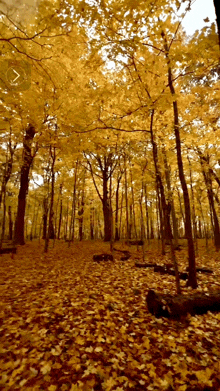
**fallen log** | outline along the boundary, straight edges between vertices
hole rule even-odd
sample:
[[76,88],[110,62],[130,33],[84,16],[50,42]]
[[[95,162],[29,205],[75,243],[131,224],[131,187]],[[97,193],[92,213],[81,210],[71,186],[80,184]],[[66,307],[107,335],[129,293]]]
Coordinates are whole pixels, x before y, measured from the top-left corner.
[[[175,276],[175,271],[172,265],[168,264],[163,266],[159,265],[155,266],[154,268],[154,272],[158,272],[163,275],[167,274],[170,275]],[[179,278],[182,280],[186,281],[188,278],[188,273],[184,272],[179,272]]]
[[[197,272],[207,274],[212,274],[213,272],[213,270],[206,268],[200,267],[202,268],[197,267],[196,270]],[[189,270],[188,266],[186,270],[188,271]]]
[[[175,271],[172,264],[159,265],[151,263],[140,263],[136,262],[135,265],[137,267],[143,268],[152,267],[154,268],[154,272],[158,272],[163,275],[166,274],[170,275],[175,276]],[[179,272],[179,278],[182,280],[186,281],[188,278],[188,273],[184,272]]]
[[97,262],[104,261],[113,261],[113,255],[111,254],[104,253],[102,254],[97,254],[93,256],[93,260]]
[[128,240],[130,241],[126,241],[125,244],[130,245],[132,245],[143,246],[144,244],[143,240]]
[[114,248],[112,249],[115,251],[120,252],[124,254],[124,255],[125,256],[121,257],[121,261],[125,261],[129,259],[131,257],[131,253],[130,252],[126,250],[122,250]]
[[8,240],[6,240],[2,242],[2,247],[0,249],[0,254],[4,254],[11,253],[16,254],[17,250],[17,248],[13,242],[14,241]]
[[0,254],[6,254],[11,253],[16,254],[17,248],[15,247],[4,247],[6,248],[1,248],[0,250]]
[[122,256],[120,260],[123,261],[125,261],[130,259],[130,257],[131,256],[127,255],[123,257]]
[[114,248],[112,249],[115,251],[120,252],[124,254],[124,256],[129,256],[130,258],[131,254],[128,250],[122,250]]
[[137,262],[136,261],[135,266],[141,268],[155,267],[158,265],[154,263],[141,263]]
[[182,295],[174,296],[167,294],[161,294],[157,293],[153,290],[149,290],[146,300],[149,312],[157,317],[162,317],[179,318],[188,314],[186,313],[193,315],[206,313],[207,311],[216,312],[220,312],[220,291],[215,292],[203,293],[196,293],[188,295]]

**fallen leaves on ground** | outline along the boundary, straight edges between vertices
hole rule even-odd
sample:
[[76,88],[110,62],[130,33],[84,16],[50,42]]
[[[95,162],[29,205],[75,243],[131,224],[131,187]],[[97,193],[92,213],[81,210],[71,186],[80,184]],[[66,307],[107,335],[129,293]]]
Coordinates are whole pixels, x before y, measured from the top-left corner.
[[[69,247],[64,241],[56,242],[47,254],[43,254],[43,242],[36,241],[20,247],[13,260],[9,254],[0,257],[0,291],[1,296],[0,313],[0,365],[1,369],[0,389],[5,390],[91,391],[164,390],[186,391],[197,390],[220,390],[220,313],[210,313],[200,316],[187,316],[183,322],[163,318],[157,319],[149,313],[146,304],[146,296],[149,289],[165,293],[175,293],[175,282],[173,276],[166,275],[162,276],[151,269],[135,268],[135,260],[142,255],[133,247],[131,259],[125,262],[120,260],[121,254],[114,252],[114,262],[93,262],[93,255],[98,252],[103,253],[109,251],[109,243],[84,241],[74,243]],[[214,268],[213,275],[198,274],[199,290],[205,291],[219,288],[220,258],[211,248],[207,251],[202,248],[197,259],[197,266]],[[169,253],[162,257],[157,248],[150,248],[146,253],[146,260],[163,264],[170,259]],[[181,271],[187,267],[187,253],[183,251],[177,254]],[[183,293],[190,292],[182,281]]]

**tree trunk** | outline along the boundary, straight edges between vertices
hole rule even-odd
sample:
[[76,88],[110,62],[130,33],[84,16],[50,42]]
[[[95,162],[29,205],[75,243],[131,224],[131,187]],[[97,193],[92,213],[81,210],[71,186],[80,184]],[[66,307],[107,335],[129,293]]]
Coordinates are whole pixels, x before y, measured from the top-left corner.
[[61,227],[62,221],[62,213],[63,205],[62,200],[63,202],[62,197],[62,189],[63,185],[61,182],[60,187],[60,208],[59,215],[58,230],[57,237],[58,241],[60,238]]
[[120,211],[120,215],[119,230],[119,237],[121,237],[122,236],[123,238],[122,227],[122,221],[123,209],[124,193],[123,189],[122,187],[121,194],[121,202]]
[[122,173],[120,173],[117,178],[116,196],[116,202],[115,219],[115,241],[118,241],[120,239],[119,228],[119,194],[120,182],[122,177]]
[[220,47],[220,13],[219,0],[213,0],[215,9],[216,17],[216,21],[218,33],[219,41],[219,49]]
[[83,216],[84,212],[84,208],[85,202],[84,203],[85,189],[85,172],[84,170],[83,177],[83,185],[81,193],[81,198],[79,197],[78,215],[79,227],[79,240],[82,241],[83,239],[83,220],[84,220]]
[[11,207],[9,204],[8,209],[9,225],[9,240],[12,240],[13,238],[13,223],[12,218]]
[[200,156],[201,167],[202,165],[202,171],[204,179],[206,185],[207,193],[209,201],[211,212],[213,219],[213,226],[214,240],[214,244],[217,252],[220,248],[220,229],[217,214],[215,209],[214,200],[214,195],[212,187],[212,179],[210,173],[211,172],[204,170],[206,169],[204,161]]
[[193,240],[191,220],[190,202],[189,197],[183,166],[181,146],[181,142],[179,128],[179,121],[178,106],[176,98],[175,91],[173,83],[173,79],[171,65],[169,55],[169,49],[166,38],[164,32],[161,33],[164,42],[164,46],[167,63],[168,75],[168,82],[170,91],[173,98],[174,129],[176,142],[177,160],[180,180],[183,192],[184,203],[185,211],[185,231],[188,243],[188,252],[189,272],[188,285],[194,289],[196,289],[197,285],[196,270],[195,253]]
[[94,240],[94,207],[91,206],[90,209],[90,239],[93,240]]
[[[12,149],[11,140],[11,134],[10,137],[9,142],[7,146],[8,149],[6,158],[6,162],[4,166],[2,182],[1,190],[0,195],[0,207],[1,209],[2,197],[6,191],[6,187],[9,180],[11,176],[12,170],[13,158],[16,147],[16,144]],[[8,150],[9,152],[9,159],[8,156]]]
[[5,229],[6,213],[6,191],[4,191],[3,196],[3,213],[2,222],[1,231],[0,246],[0,250],[2,247],[2,243],[4,239],[5,233]]
[[70,226],[70,235],[69,240],[74,241],[75,228],[75,224],[76,208],[76,190],[77,178],[78,164],[79,162],[77,158],[75,169],[74,172],[74,184],[73,188],[72,203],[71,219]]
[[147,189],[147,185],[145,182],[144,191],[144,196],[145,204],[146,218],[147,234],[147,238],[149,242],[150,239],[150,235],[149,220],[149,209],[148,204]]
[[49,218],[47,235],[46,235],[44,251],[46,253],[48,250],[49,243],[49,239],[55,239],[54,227],[53,222],[54,210],[53,212],[54,200],[54,192],[55,178],[55,174],[54,169],[56,158],[56,147],[50,147],[50,153],[52,161],[51,168],[51,196],[50,203]]
[[151,117],[150,133],[151,137],[151,141],[153,153],[153,157],[155,169],[156,178],[156,182],[158,194],[160,194],[161,208],[161,234],[162,237],[169,242],[172,238],[172,232],[170,222],[170,214],[171,206],[169,202],[167,203],[165,195],[164,186],[163,187],[162,177],[159,166],[158,159],[158,150],[153,131],[153,126],[154,110],[152,110]]
[[19,191],[18,200],[17,215],[15,225],[14,240],[16,244],[25,245],[24,234],[24,221],[25,217],[26,199],[28,191],[29,179],[29,173],[32,162],[34,157],[31,153],[31,147],[33,139],[35,135],[35,128],[31,125],[29,125],[26,130],[26,133],[24,138],[23,147],[23,163],[21,168],[20,181],[20,187]]
[[47,224],[48,208],[48,198],[44,197],[43,202],[43,218],[42,216],[43,222],[43,234],[42,239],[44,240],[46,239],[47,231]]
[[125,181],[125,198],[126,214],[126,237],[127,239],[131,239],[130,234],[129,219],[128,202],[128,191],[127,184],[128,186],[127,179],[127,171],[126,162],[126,158],[124,155],[124,165]]
[[130,184],[131,192],[132,208],[131,220],[133,223],[134,231],[134,235],[137,240],[137,231],[136,222],[135,205],[134,192],[133,181],[133,177],[131,167],[131,162],[129,158],[130,178]]
[[146,239],[145,238],[145,232],[144,221],[143,206],[142,207],[143,200],[144,186],[143,179],[142,177],[142,181],[141,192],[139,201],[140,209],[140,219],[141,231],[141,235],[140,235],[142,240]]
[[69,202],[67,198],[67,208],[66,215],[66,219],[64,227],[64,239],[67,240],[68,236],[68,228],[69,212]]
[[191,193],[192,205],[192,215],[193,229],[193,233],[195,244],[195,246],[197,254],[198,254],[198,250],[197,235],[196,215],[195,210],[195,204],[194,195],[193,184],[192,175],[191,162],[188,154],[187,157],[189,164],[190,182]]
[[109,194],[108,189],[108,175],[107,170],[103,170],[103,194],[102,203],[103,207],[104,225],[104,241],[110,241],[111,239],[112,232],[111,229],[111,217],[112,219],[111,213],[111,209],[110,200],[108,194]]
[[171,207],[171,212],[173,227],[174,246],[176,249],[178,246],[178,229],[177,225],[175,209],[172,193],[171,185],[170,172],[170,168],[168,165],[168,164],[165,147],[163,145],[163,153],[165,169],[165,174],[168,192],[169,200]]

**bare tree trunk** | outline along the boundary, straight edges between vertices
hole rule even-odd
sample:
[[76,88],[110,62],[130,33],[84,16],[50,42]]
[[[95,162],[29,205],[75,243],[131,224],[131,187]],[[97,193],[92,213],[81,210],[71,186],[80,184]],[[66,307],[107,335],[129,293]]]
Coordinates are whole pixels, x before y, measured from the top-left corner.
[[129,219],[128,202],[128,191],[127,184],[128,186],[127,179],[127,172],[126,161],[126,157],[124,154],[124,165],[125,181],[125,198],[126,214],[126,237],[127,239],[131,239],[130,231],[129,226]]
[[30,239],[32,242],[34,229],[35,228],[36,212],[36,192],[35,194],[34,204],[33,211],[33,215],[32,222],[31,226]]
[[218,33],[219,41],[219,49],[220,47],[220,12],[219,1],[217,0],[213,0],[215,9],[216,17],[216,21]]
[[45,241],[45,245],[44,250],[45,254],[48,250],[49,243],[49,239],[55,239],[54,229],[53,220],[54,213],[53,209],[54,203],[54,192],[55,178],[55,174],[54,169],[56,158],[56,147],[50,147],[50,153],[52,161],[51,168],[51,193],[50,206],[49,215],[48,228],[47,235]]
[[107,171],[103,170],[103,197],[102,202],[103,206],[104,226],[104,242],[109,241],[111,240],[112,232],[112,226],[111,222],[112,216],[111,210],[110,199],[108,195],[108,175]]
[[5,233],[5,229],[6,213],[6,191],[4,191],[3,196],[3,209],[2,224],[1,231],[0,246],[0,250],[2,247],[2,243],[4,239]]
[[161,227],[162,249],[163,254],[165,254],[165,248],[163,242],[166,239],[169,243],[172,238],[172,232],[170,222],[170,216],[171,204],[166,202],[165,193],[163,184],[162,180],[162,176],[160,170],[158,162],[158,151],[156,142],[154,137],[153,128],[154,110],[152,110],[151,115],[151,122],[150,129],[151,141],[153,153],[153,157],[155,169],[156,179],[156,188],[158,195],[159,202],[160,208],[159,207],[160,213]]
[[185,217],[183,211],[181,197],[181,195],[178,187],[176,187],[177,192],[179,201],[180,211],[184,227],[184,238],[186,237],[185,230]]
[[202,165],[202,171],[204,179],[206,185],[207,193],[209,201],[210,206],[211,214],[213,218],[213,226],[214,240],[214,244],[217,252],[220,248],[220,229],[217,214],[215,208],[214,201],[214,197],[212,185],[212,179],[209,171],[205,172],[205,164],[204,160],[200,157],[201,167]]
[[57,237],[58,241],[60,238],[61,227],[62,221],[62,213],[63,205],[62,200],[63,202],[62,197],[62,189],[63,185],[61,182],[60,187],[60,208],[59,215],[58,230]]
[[43,222],[43,234],[42,239],[46,240],[47,230],[47,225],[48,209],[48,197],[46,197],[48,196],[44,197],[43,202],[43,218],[42,216]]
[[120,239],[119,228],[119,194],[120,182],[122,177],[122,173],[119,173],[117,179],[116,196],[116,202],[115,219],[115,241],[118,241]]
[[149,210],[148,203],[147,188],[147,184],[145,183],[144,189],[145,201],[146,217],[147,233],[147,237],[149,243],[150,238],[150,234],[149,221]]
[[94,207],[92,206],[90,206],[90,239],[93,240],[94,240]]
[[131,189],[132,207],[132,210],[131,221],[133,221],[133,224],[135,237],[137,240],[137,232],[136,223],[135,206],[134,192],[133,181],[133,177],[131,167],[131,162],[129,158],[130,172],[130,183],[131,181],[130,185]]
[[190,203],[188,191],[183,166],[181,146],[181,142],[179,128],[179,121],[178,106],[173,82],[173,78],[170,59],[169,56],[169,48],[167,42],[166,37],[163,31],[162,31],[161,35],[164,42],[164,46],[167,63],[168,75],[168,81],[170,92],[173,97],[173,103],[174,125],[174,130],[176,143],[177,159],[180,180],[183,192],[185,212],[185,232],[187,237],[188,247],[188,259],[189,269],[188,280],[187,285],[195,289],[197,288],[196,267],[195,254],[193,238],[192,232],[191,217]]
[[142,177],[142,182],[140,198],[139,202],[140,206],[140,217],[141,233],[141,240],[144,240],[145,238],[145,234],[144,219],[143,208],[142,204],[143,202],[144,186],[143,179]]
[[68,236],[68,228],[69,212],[69,201],[67,198],[67,208],[66,215],[66,219],[64,227],[64,239],[67,240]]
[[121,202],[120,211],[120,215],[119,230],[119,237],[121,237],[122,236],[123,238],[122,227],[122,220],[123,208],[124,194],[123,189],[122,187],[121,196]]
[[169,200],[171,207],[171,212],[173,227],[174,246],[175,248],[178,247],[178,229],[177,225],[175,209],[172,193],[170,175],[170,168],[168,165],[168,164],[165,147],[163,145],[163,153],[165,169],[165,174],[168,192]]
[[83,239],[83,222],[84,218],[83,217],[84,211],[84,207],[85,201],[84,203],[85,189],[85,172],[84,170],[83,177],[83,185],[81,193],[81,199],[79,199],[78,215],[79,223],[79,240],[82,241]]
[[75,169],[74,172],[74,183],[72,199],[72,209],[71,214],[70,231],[70,235],[69,240],[73,242],[74,240],[75,229],[75,225],[76,207],[76,186],[77,182],[78,164],[79,162],[77,158]]
[[10,133],[9,143],[8,141],[7,150],[6,161],[4,165],[3,176],[2,180],[2,184],[0,194],[0,209],[1,207],[2,199],[2,195],[4,198],[4,194],[6,191],[7,184],[11,176],[14,154],[17,144],[16,144],[12,147],[11,139],[11,135]]
[[23,147],[23,163],[21,168],[20,179],[20,187],[19,191],[18,200],[17,215],[15,225],[14,240],[16,244],[25,245],[24,234],[24,221],[25,217],[26,199],[28,191],[29,181],[29,173],[35,154],[32,155],[31,150],[32,142],[35,135],[35,128],[31,125],[29,125],[26,130],[26,133],[24,138]]
[[188,154],[187,157],[189,164],[190,182],[191,193],[192,203],[192,215],[193,229],[193,233],[195,244],[195,249],[197,254],[198,254],[198,250],[197,233],[196,219],[195,208],[195,204],[194,195],[193,184],[192,175],[191,162]]
[[9,225],[9,240],[12,240],[13,238],[13,223],[12,218],[11,207],[9,204],[8,209]]

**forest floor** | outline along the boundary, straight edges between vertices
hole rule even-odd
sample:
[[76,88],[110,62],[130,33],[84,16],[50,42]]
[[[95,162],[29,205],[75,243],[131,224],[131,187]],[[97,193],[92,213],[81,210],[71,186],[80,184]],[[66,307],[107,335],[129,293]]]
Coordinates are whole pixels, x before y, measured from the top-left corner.
[[[175,277],[156,273],[151,269],[135,268],[135,260],[142,260],[142,252],[133,247],[128,247],[116,242],[115,247],[129,250],[132,254],[131,258],[124,262],[120,260],[122,254],[116,252],[114,261],[95,263],[92,256],[109,250],[109,243],[84,241],[69,245],[63,241],[56,242],[54,248],[52,241],[47,255],[43,253],[43,241],[33,241],[19,247],[16,255],[6,254],[0,257],[0,390],[51,391],[137,391],[170,390],[181,391],[220,390],[220,313],[211,313],[195,316],[187,316],[184,321],[156,318],[147,311],[146,296],[149,288],[159,292],[175,294]],[[197,266],[213,268],[213,275],[198,274],[198,291],[206,291],[220,289],[220,255],[210,246],[207,250],[201,241],[197,261]],[[155,241],[146,251],[145,260],[162,264],[171,260],[169,253],[162,257]],[[177,252],[180,270],[184,271],[187,266],[187,250]],[[180,281],[184,293],[189,293],[190,289],[185,287],[186,281]]]

